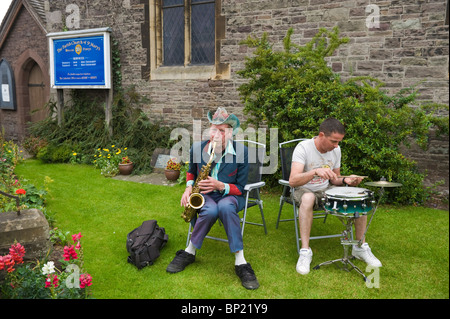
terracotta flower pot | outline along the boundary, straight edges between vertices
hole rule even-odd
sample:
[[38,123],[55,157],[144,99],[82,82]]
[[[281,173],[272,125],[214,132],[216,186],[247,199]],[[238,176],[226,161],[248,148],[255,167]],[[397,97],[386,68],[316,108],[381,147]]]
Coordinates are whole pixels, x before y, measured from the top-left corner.
[[133,163],[124,164],[120,164],[119,162],[119,173],[122,175],[130,175],[133,169]]
[[168,180],[173,181],[177,180],[180,174],[180,172],[181,171],[177,170],[166,169],[164,172],[165,176]]

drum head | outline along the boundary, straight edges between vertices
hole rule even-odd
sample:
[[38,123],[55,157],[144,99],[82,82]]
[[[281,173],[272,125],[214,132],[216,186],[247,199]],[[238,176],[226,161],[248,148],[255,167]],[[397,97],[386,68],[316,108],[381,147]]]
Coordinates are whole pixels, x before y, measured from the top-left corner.
[[350,187],[335,187],[325,191],[325,194],[330,197],[339,198],[361,198],[367,196],[370,192],[370,190],[364,188]]

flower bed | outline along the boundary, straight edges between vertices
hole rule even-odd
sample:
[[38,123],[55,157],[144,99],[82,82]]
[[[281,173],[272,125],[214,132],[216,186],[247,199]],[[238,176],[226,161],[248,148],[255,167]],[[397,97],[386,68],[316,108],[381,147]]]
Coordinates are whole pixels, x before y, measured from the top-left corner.
[[81,233],[72,235],[73,244],[64,246],[63,251],[59,250],[54,250],[57,254],[51,254],[50,257],[54,257],[58,256],[63,258],[57,261],[51,260],[38,261],[34,263],[24,263],[25,247],[18,243],[12,244],[8,254],[0,257],[0,273],[5,272],[3,281],[0,286],[2,299],[32,299],[39,298],[64,299],[68,298],[73,299],[85,299],[91,297],[91,292],[89,287],[92,285],[92,276],[84,271],[83,266],[83,253],[81,243]]

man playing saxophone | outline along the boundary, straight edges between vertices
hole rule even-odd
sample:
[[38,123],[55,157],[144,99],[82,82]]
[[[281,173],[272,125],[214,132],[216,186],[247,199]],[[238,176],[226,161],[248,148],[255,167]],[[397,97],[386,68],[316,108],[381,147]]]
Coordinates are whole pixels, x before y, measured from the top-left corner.
[[[233,114],[228,114],[224,108],[219,107],[213,116],[208,112],[208,119],[210,123],[209,140],[194,143],[190,151],[189,167],[186,178],[187,182],[187,187],[181,198],[181,206],[186,207],[189,203],[189,199],[195,182],[197,184],[200,192],[204,197],[204,205],[198,209],[198,215],[193,218],[191,222],[193,229],[189,244],[184,250],[177,251],[176,255],[166,270],[170,273],[176,273],[182,271],[187,266],[195,261],[196,250],[201,248],[204,239],[216,221],[220,219],[227,235],[230,251],[235,254],[235,271],[246,289],[257,289],[259,285],[251,265],[244,259],[243,242],[238,212],[243,209],[245,203],[244,190],[248,175],[248,151],[246,146],[238,145],[232,140],[240,125],[239,119]],[[203,176],[197,180],[202,168],[206,165],[212,155],[214,159],[211,164],[209,176]]]

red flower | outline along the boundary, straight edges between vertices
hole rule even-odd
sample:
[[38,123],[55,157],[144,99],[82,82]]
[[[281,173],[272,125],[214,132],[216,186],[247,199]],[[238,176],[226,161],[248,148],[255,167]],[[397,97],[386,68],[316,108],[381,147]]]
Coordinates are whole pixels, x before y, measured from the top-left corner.
[[59,279],[58,279],[57,275],[49,274],[47,277],[45,284],[45,288],[56,287],[54,288],[58,287],[59,283]]
[[20,264],[23,263],[23,258],[25,254],[25,250],[23,246],[19,243],[16,243],[14,246],[13,244],[9,250],[10,255],[16,264]]
[[4,268],[8,268],[7,271],[9,273],[15,270],[13,267],[15,263],[13,257],[12,259],[11,255],[5,255],[4,257],[0,256],[0,270],[3,270]]
[[75,243],[75,241],[78,241],[82,238],[80,237],[84,237],[81,235],[81,231],[80,233],[72,235],[72,239]]
[[80,288],[85,288],[87,286],[91,286],[92,284],[92,276],[88,274],[83,274],[81,275],[80,276]]
[[23,189],[17,189],[16,192],[16,194],[21,195],[25,195],[26,193],[27,192]]
[[70,247],[66,246],[64,248],[64,252],[63,256],[65,261],[68,261],[72,259],[77,259],[78,257],[77,253],[75,252],[74,247],[72,244]]

